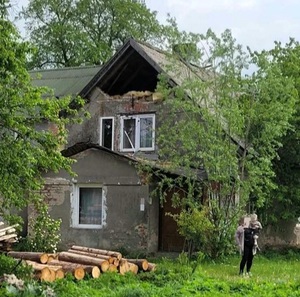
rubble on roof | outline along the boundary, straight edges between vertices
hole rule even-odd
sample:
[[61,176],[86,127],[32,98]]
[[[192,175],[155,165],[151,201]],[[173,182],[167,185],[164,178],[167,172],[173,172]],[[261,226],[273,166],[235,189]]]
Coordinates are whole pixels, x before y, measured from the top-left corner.
[[151,101],[158,101],[163,99],[163,95],[162,94],[158,92],[144,91],[130,91],[126,93],[121,95],[115,95],[110,97],[113,99],[124,99],[128,98],[133,99]]

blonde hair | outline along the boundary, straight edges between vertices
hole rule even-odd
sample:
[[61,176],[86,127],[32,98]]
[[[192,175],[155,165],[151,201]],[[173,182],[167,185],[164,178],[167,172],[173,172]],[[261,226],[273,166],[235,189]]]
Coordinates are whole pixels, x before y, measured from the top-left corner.
[[251,217],[251,222],[255,222],[257,219],[257,215],[255,214],[251,214],[250,219]]

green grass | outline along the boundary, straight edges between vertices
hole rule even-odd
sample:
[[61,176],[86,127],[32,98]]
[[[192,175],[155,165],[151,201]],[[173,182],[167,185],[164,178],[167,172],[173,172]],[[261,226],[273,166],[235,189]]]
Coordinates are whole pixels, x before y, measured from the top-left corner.
[[[137,275],[128,274],[124,276],[113,273],[103,273],[99,279],[88,279],[76,281],[70,277],[49,284],[43,283],[32,283],[35,290],[26,289],[21,292],[8,294],[5,290],[0,288],[0,296],[23,296],[29,297],[33,296],[80,297],[155,297],[168,296],[172,297],[191,296],[205,296],[210,297],[227,296],[234,297],[238,296],[257,297],[293,297],[300,296],[300,262],[298,252],[284,255],[259,255],[255,256],[252,270],[253,275],[250,279],[238,276],[240,257],[236,256],[217,261],[205,261],[197,265],[195,263],[187,263],[186,259],[180,258],[174,260],[164,259],[157,260],[157,270],[154,272],[141,273]],[[47,288],[54,291],[55,295],[45,293]]]

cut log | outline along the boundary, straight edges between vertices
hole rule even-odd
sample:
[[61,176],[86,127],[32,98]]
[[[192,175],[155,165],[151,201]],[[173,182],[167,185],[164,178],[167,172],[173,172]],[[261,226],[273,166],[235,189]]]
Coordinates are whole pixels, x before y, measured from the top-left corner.
[[65,274],[62,268],[61,268],[55,271],[55,279],[63,279],[65,276]]
[[84,271],[83,267],[77,267],[76,269],[75,267],[73,274],[75,278],[75,279],[79,280],[83,279],[85,275],[85,271]]
[[107,260],[98,258],[94,258],[89,256],[76,254],[68,252],[60,252],[58,256],[58,260],[81,264],[97,266],[101,268],[102,272],[102,265],[104,269],[104,267],[109,266],[109,262]]
[[38,263],[30,260],[25,260],[25,263],[31,266],[34,270],[39,271],[43,270],[44,268],[48,268],[54,271],[61,269],[62,269],[62,266],[57,266],[53,265],[45,264]]
[[127,259],[128,262],[132,263],[137,265],[139,269],[143,271],[147,271],[148,269],[148,261],[145,259]]
[[13,233],[14,234],[9,234],[0,236],[0,241],[4,241],[12,238],[16,238],[17,236],[17,234]]
[[114,251],[104,250],[103,249],[91,248],[82,246],[78,246],[74,245],[70,248],[73,250],[77,250],[89,252],[99,254],[115,257],[119,259],[119,261],[122,257],[122,254],[118,252]]
[[11,233],[13,232],[6,232],[13,229],[14,231],[15,229],[15,228],[19,226],[18,224],[14,224],[14,225],[3,228],[0,228],[0,232],[4,232]]
[[110,262],[108,263],[113,263],[114,259],[117,259],[114,257],[101,254],[94,253],[85,251],[69,249],[68,252],[71,253],[77,254],[90,256],[96,258],[104,259],[108,261]]
[[40,279],[41,281],[52,282],[55,280],[55,272],[47,267],[46,267],[42,269],[40,275]]
[[100,267],[94,266],[93,265],[92,271],[90,273],[93,278],[99,278],[101,274],[101,272],[99,268]]
[[48,257],[47,262],[48,263],[49,263],[53,260],[58,258],[58,254],[47,254]]
[[127,272],[129,271],[129,267],[128,262],[127,260],[123,258],[124,259],[121,259],[118,267],[119,271],[120,274],[123,275]]
[[139,266],[133,263],[127,262],[129,267],[129,271],[127,272],[132,272],[133,274],[137,274],[139,269],[138,267]]
[[118,270],[117,266],[113,265],[115,264],[110,264],[108,270],[106,271],[111,272],[118,272]]
[[10,251],[9,253],[8,251],[8,256],[10,256],[14,258],[22,259],[26,260],[30,260],[44,264],[47,263],[48,259],[48,255],[46,253],[38,252],[26,252]]
[[148,263],[148,267],[147,271],[152,272],[150,271],[154,271],[156,268],[156,264],[152,263]]
[[93,278],[97,278],[99,277],[101,273],[99,267],[97,266],[91,265],[87,265],[69,262],[58,260],[53,260],[51,263],[51,265],[56,265],[61,266],[64,272],[71,272],[74,276],[74,272],[76,268],[81,267],[84,269],[85,273],[90,274],[91,274]]

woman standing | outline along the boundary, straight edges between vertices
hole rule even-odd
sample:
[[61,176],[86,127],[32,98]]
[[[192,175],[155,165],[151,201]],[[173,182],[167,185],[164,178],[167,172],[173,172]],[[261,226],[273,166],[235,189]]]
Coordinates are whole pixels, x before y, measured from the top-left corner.
[[254,228],[251,226],[246,226],[244,217],[239,221],[239,225],[236,231],[235,238],[237,243],[239,247],[240,253],[242,256],[241,263],[240,261],[240,266],[239,275],[244,275],[244,269],[246,265],[246,274],[247,276],[251,276],[251,272],[250,272],[252,265],[254,255],[253,252],[255,241],[254,235],[257,235],[260,229]]

